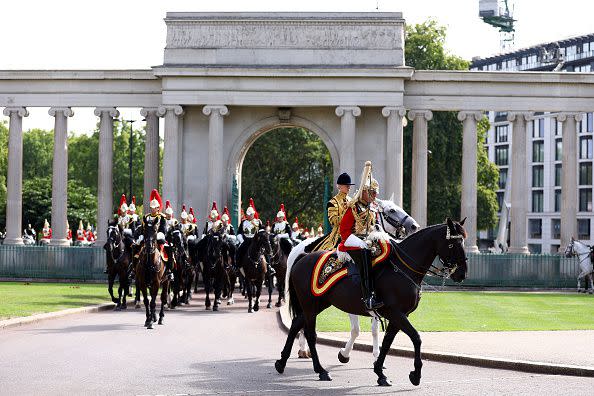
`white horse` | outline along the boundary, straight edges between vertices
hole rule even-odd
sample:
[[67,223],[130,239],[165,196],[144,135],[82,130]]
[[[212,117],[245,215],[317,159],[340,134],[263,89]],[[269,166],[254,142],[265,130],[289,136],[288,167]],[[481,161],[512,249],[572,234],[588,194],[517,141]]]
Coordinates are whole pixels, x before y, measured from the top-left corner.
[[[398,241],[420,229],[420,225],[400,207],[393,202],[393,197],[389,200],[384,200],[376,199],[379,215],[376,223],[379,231],[387,232],[391,238]],[[351,326],[350,338],[345,345],[339,352],[339,359],[342,363],[346,363],[350,360],[350,355],[356,339],[360,333],[360,328],[359,317],[356,315],[349,314]],[[287,262],[287,270],[285,282],[285,291],[288,291],[288,282],[291,269],[296,259],[305,253],[305,248],[317,238],[310,238],[303,241],[291,250]],[[371,322],[371,330],[373,342],[373,355],[376,360],[380,353],[379,346],[379,324],[377,318],[372,317]],[[299,333],[299,346],[298,357],[303,358],[310,357],[310,353],[306,345],[306,340],[302,330]]]
[[[594,267],[590,258],[591,248],[587,245],[572,237],[571,241],[565,249],[565,255],[568,259],[577,255],[579,262],[579,266],[581,271],[577,279],[577,293],[581,292],[581,279],[585,279],[585,286],[583,290],[584,293],[588,292],[590,294],[594,293],[593,279],[594,275]],[[589,290],[588,287],[588,279],[589,281]]]

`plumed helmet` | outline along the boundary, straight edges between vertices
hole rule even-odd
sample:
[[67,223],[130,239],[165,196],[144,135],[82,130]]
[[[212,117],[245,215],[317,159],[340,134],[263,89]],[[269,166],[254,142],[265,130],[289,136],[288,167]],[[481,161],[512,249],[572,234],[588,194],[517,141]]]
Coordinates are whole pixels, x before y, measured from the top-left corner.
[[132,201],[130,205],[129,204],[128,209],[131,213],[135,213],[136,209],[136,201],[135,196],[132,196]]
[[91,224],[90,226],[90,222],[88,222],[87,226],[87,230],[91,231],[92,229]]
[[47,220],[48,219],[44,219],[44,223],[43,227],[44,229],[48,229],[50,226]]
[[84,228],[82,220],[79,221],[79,225],[78,229],[80,230],[84,230]]
[[218,211],[216,202],[214,200],[213,203],[210,213],[209,218],[213,221],[218,220],[220,219],[220,215]]
[[186,211],[186,209],[185,204],[182,204],[182,210],[180,216],[181,219],[187,219],[188,215]]
[[278,221],[280,221],[286,218],[285,208],[283,203],[281,203],[279,211],[277,212],[276,219]]
[[188,221],[193,222],[195,222],[195,219],[193,207],[190,207],[188,215]]
[[223,210],[223,215],[221,216],[221,220],[226,224],[228,224],[230,220],[230,217],[229,212],[227,207],[225,206]]
[[246,215],[252,215],[257,219],[259,219],[259,215],[255,207],[255,205],[252,197],[249,200],[249,205],[247,209],[246,210]]
[[119,210],[120,208],[120,214],[124,214],[127,212],[128,208],[126,201],[126,197],[125,194],[122,194],[120,201]]
[[364,188],[368,191],[372,191],[376,193],[377,195],[379,192],[379,184],[376,179],[372,178],[371,179],[371,180],[366,182],[365,186]]
[[173,215],[173,210],[172,208],[169,200],[166,200],[165,207],[165,213],[169,215]]
[[320,223],[317,229],[318,233],[322,233],[323,231],[322,223],[321,225]]
[[149,207],[152,209],[158,208],[160,211],[162,207],[162,201],[160,196],[157,190],[155,189],[154,188],[151,192],[150,196]]
[[305,228],[303,233],[305,238],[308,238],[309,236],[309,232],[307,228]]
[[295,217],[295,220],[293,224],[292,225],[292,229],[296,229],[295,228],[299,229],[299,226],[298,219],[299,218]]

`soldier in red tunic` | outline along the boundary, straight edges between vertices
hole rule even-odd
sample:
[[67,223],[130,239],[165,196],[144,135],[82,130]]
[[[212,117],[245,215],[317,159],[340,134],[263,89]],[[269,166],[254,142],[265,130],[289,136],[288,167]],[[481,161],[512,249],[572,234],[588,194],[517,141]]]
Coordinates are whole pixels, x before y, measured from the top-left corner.
[[338,247],[339,257],[344,260],[347,253],[357,266],[361,277],[361,285],[364,305],[367,310],[375,310],[382,307],[383,303],[375,296],[372,272],[372,267],[371,252],[365,240],[375,225],[376,214],[373,203],[379,190],[379,184],[371,175],[371,162],[367,161],[365,165],[359,190],[351,202],[349,202],[348,208],[343,217],[340,224],[340,230],[341,242]]

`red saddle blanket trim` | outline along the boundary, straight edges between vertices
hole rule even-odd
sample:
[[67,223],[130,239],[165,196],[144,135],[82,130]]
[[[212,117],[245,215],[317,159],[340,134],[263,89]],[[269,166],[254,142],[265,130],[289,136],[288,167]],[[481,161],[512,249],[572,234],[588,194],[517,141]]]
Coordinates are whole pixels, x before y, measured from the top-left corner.
[[[312,273],[311,284],[311,291],[314,296],[319,297],[325,293],[341,279],[345,277],[348,273],[347,267],[343,267],[330,275],[324,281],[320,283],[320,276],[322,275],[322,271],[331,256],[336,253],[336,250],[331,250],[323,253],[316,262]],[[378,264],[386,260],[390,253],[391,249],[391,243],[388,241],[379,240],[379,246],[381,251],[379,255],[372,259],[372,267],[374,267]]]

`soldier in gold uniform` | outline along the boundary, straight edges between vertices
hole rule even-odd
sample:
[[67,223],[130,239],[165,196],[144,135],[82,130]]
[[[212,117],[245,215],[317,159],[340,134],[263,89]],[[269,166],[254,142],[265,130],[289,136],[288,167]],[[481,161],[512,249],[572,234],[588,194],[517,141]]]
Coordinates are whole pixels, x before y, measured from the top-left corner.
[[351,186],[352,185],[351,178],[347,173],[343,173],[338,177],[337,182],[338,194],[329,200],[327,204],[327,212],[329,221],[332,228],[331,232],[314,243],[311,249],[306,249],[306,251],[332,250],[336,248],[340,241],[340,233],[339,228],[341,220],[348,207],[348,204],[351,200],[348,194]]

